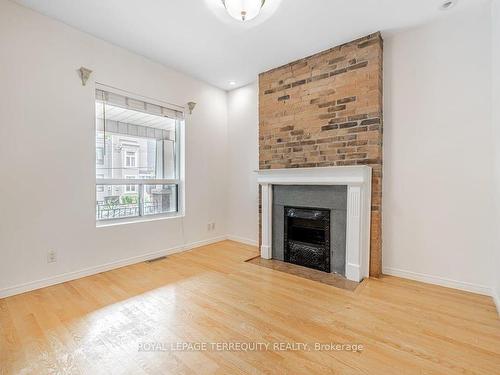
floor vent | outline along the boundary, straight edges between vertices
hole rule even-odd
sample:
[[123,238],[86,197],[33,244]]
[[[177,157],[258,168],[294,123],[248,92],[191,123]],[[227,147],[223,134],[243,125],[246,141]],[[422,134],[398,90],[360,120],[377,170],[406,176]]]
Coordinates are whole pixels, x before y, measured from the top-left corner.
[[152,263],[158,261],[163,260],[167,258],[166,256],[162,256],[157,258],[151,259],[146,261],[146,263]]

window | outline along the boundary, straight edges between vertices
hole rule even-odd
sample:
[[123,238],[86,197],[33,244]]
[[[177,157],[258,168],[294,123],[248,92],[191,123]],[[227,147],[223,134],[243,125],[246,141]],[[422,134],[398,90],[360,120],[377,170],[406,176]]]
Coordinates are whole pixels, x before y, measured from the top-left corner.
[[[133,192],[137,192],[137,186],[135,185],[126,185],[125,191],[128,193]],[[135,176],[125,176],[126,179],[135,179]]]
[[96,164],[100,165],[104,164],[104,151],[103,147],[96,146]]
[[[97,193],[103,193],[104,191],[104,186],[102,185],[97,185],[96,190]],[[99,179],[100,178],[104,178],[104,174],[98,174],[95,176]]]
[[[181,131],[184,124],[182,112],[177,110],[98,88],[96,94],[96,218],[98,222],[104,221],[150,217],[154,215],[171,216],[179,214],[182,210],[181,193]],[[132,185],[130,179],[136,180]]]
[[126,151],[125,156],[125,166],[128,167],[135,167],[136,165],[136,153],[131,151]]

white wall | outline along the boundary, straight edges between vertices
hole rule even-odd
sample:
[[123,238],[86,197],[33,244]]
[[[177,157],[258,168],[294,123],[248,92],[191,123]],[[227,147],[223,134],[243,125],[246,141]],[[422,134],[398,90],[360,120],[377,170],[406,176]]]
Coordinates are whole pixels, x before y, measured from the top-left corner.
[[493,234],[494,226],[492,160],[490,81],[491,75],[490,49],[491,45],[489,4],[485,4],[466,12],[451,14],[442,20],[413,29],[385,36],[384,69],[384,168],[383,191],[383,268],[384,272],[486,293],[490,293],[493,282]]
[[228,92],[228,160],[229,164],[228,221],[227,225],[228,233],[233,239],[254,244],[258,244],[258,191],[257,176],[254,171],[258,169],[258,84],[256,83]]
[[[115,265],[141,259],[151,253],[193,242],[213,239],[226,234],[227,138],[227,105],[225,92],[78,31],[6,0],[0,0],[0,136],[3,140],[0,150],[0,212],[0,296],[37,286],[23,284],[60,275],[64,278],[83,274],[67,274],[111,263]],[[192,100],[199,103],[186,124],[186,216],[184,220],[172,219],[143,223],[96,228],[94,203],[95,195],[94,81],[106,84],[156,99],[182,105]],[[86,87],[82,87],[76,71],[82,65],[95,71]],[[57,250],[58,262],[47,264],[46,255],[49,249]],[[216,222],[216,231],[207,232],[207,222]]]
[[494,284],[494,295],[498,311],[500,314],[500,145],[500,117],[500,0],[493,0],[491,10],[492,39],[491,43],[492,49],[492,114],[493,136],[495,148],[495,155],[494,172],[496,185],[494,193],[495,197],[497,218],[496,222],[495,231],[497,235],[494,241],[494,273],[495,277]]

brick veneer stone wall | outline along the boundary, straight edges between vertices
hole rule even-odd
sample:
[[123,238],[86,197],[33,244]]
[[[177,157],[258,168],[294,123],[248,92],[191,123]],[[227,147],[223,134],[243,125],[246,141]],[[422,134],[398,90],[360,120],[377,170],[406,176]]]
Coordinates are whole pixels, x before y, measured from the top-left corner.
[[382,174],[382,77],[383,42],[379,32],[317,54],[259,74],[259,169],[359,165],[368,165],[373,167],[370,276],[378,276],[381,272],[381,220]]

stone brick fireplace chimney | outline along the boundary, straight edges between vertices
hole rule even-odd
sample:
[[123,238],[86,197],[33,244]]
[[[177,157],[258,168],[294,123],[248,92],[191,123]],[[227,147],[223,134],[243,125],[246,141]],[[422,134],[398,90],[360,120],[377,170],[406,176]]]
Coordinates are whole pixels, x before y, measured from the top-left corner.
[[379,32],[260,74],[259,81],[259,169],[294,168],[358,165],[367,165],[372,168],[370,254],[370,276],[379,276],[381,272],[381,214],[382,184],[382,90],[383,42]]

